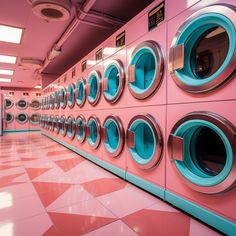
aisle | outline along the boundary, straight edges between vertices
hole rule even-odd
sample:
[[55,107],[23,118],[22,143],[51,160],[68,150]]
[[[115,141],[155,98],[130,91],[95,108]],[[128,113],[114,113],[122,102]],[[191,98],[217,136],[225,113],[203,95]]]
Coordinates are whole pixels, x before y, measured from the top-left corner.
[[141,235],[145,236],[149,235],[204,236],[219,235],[209,228],[149,194],[124,181],[112,174],[88,161],[60,145],[36,132],[34,133],[26,133],[8,134],[0,138],[0,236],[33,236],[42,235],[49,236],[60,235],[64,236],[83,235],[115,236],[120,235],[130,236]]

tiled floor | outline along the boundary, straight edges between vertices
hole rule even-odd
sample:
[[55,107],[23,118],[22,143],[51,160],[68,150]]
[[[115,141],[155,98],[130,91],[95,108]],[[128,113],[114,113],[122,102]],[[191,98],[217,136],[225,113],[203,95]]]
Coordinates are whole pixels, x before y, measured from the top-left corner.
[[0,236],[33,236],[42,235],[46,236],[63,235],[67,236],[80,235],[112,236],[121,235],[130,236],[141,235],[145,236],[154,235],[173,236],[218,235],[217,233],[167,204],[88,161],[38,133],[20,133],[16,134],[8,134],[0,138]]

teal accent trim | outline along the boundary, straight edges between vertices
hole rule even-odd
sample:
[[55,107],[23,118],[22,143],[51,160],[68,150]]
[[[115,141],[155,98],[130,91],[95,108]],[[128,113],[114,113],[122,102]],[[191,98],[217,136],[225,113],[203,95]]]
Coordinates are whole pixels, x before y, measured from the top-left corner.
[[115,64],[113,63],[111,63],[107,68],[104,74],[104,77],[108,79],[108,90],[103,92],[105,96],[108,100],[112,100],[115,97],[117,96],[119,86],[120,82],[120,77],[119,70]]
[[[189,120],[180,125],[176,131],[175,131],[174,135],[179,136],[184,138],[184,161],[175,161],[176,166],[182,175],[184,177],[194,184],[201,186],[213,186],[218,184],[222,182],[229,174],[231,170],[233,163],[233,153],[231,145],[228,139],[222,130],[212,123],[204,120]],[[224,144],[226,152],[226,163],[222,171],[218,175],[214,176],[207,174],[197,167],[192,158],[190,151],[191,144],[191,140],[196,129],[202,127],[207,127],[213,130],[221,139]]]
[[70,94],[68,101],[68,105],[71,106],[73,103],[75,98],[74,97],[74,90],[72,85],[69,85],[68,89],[68,93]]
[[[177,70],[175,72],[176,76],[184,83],[191,86],[199,86],[204,85],[209,83],[218,77],[226,68],[230,62],[234,54],[236,46],[236,31],[233,23],[225,16],[221,14],[215,13],[207,13],[194,19],[185,26],[178,38],[175,45],[179,45],[184,43],[186,49],[185,52],[185,65],[183,69]],[[220,27],[224,28],[228,35],[229,39],[229,46],[228,53],[223,63],[220,67],[214,74],[209,77],[204,79],[200,79],[196,77],[191,68],[192,67],[191,63],[192,57],[192,50],[194,50],[195,45],[200,38],[201,38],[204,33],[211,29],[216,27]]]
[[62,88],[60,91],[60,93],[62,98],[60,102],[60,106],[63,107],[64,107],[65,103],[65,90]]
[[151,161],[155,153],[157,140],[154,132],[152,128],[149,123],[142,119],[136,119],[130,126],[130,131],[134,132],[135,136],[134,140],[135,146],[134,148],[129,148],[130,154],[131,152],[132,157],[138,164],[145,165]]
[[101,166],[107,170],[108,170],[113,173],[122,178],[125,179],[126,173],[126,171],[117,167],[116,167],[111,164],[107,162],[103,161],[101,164]]
[[230,236],[234,236],[236,231],[236,225],[235,223],[224,218],[209,211],[208,210],[182,198],[166,190],[165,195],[165,200],[190,214],[206,223],[220,231]]
[[78,91],[78,95],[76,99],[77,104],[80,105],[82,104],[85,94],[84,91],[85,90],[84,83],[80,80],[79,80],[76,85],[76,87]]
[[73,121],[70,117],[68,120],[69,128],[67,132],[67,135],[70,139],[73,133]]
[[165,190],[162,188],[149,182],[148,182],[141,178],[127,172],[126,173],[126,180],[127,180],[132,183],[151,193],[163,199],[165,198]]
[[108,152],[113,153],[116,151],[120,144],[120,132],[119,128],[116,123],[113,119],[109,119],[105,122],[104,126],[107,130],[107,137],[108,141],[104,142],[105,148],[106,148]]
[[39,131],[42,129],[30,129],[28,130],[5,130],[2,132],[7,133],[23,132],[28,132]]
[[88,83],[90,86],[90,94],[88,94],[88,100],[92,103],[94,102],[97,96],[98,92],[98,88],[99,84],[97,76],[93,73],[89,76]]
[[55,100],[55,105],[58,106],[59,102],[59,95],[57,91],[54,92]]
[[140,49],[136,51],[136,52],[132,58],[130,65],[134,65],[136,69],[135,72],[135,81],[131,83],[130,82],[130,87],[136,94],[140,94],[144,93],[149,90],[155,80],[156,76],[157,68],[157,60],[155,52],[150,48],[148,47],[141,47]]

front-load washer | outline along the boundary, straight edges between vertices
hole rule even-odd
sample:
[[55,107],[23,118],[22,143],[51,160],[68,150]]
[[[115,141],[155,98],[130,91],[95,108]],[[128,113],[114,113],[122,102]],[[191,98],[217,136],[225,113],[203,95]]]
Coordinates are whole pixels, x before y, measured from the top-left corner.
[[150,107],[143,107],[141,111],[136,108],[130,108],[126,109],[126,116],[125,122],[128,122],[126,130],[127,158],[127,169],[126,178],[127,180],[159,197],[164,198],[165,182],[165,152],[164,147],[165,141],[166,119],[166,105],[160,106],[153,106],[151,110]]
[[71,141],[73,141],[75,137],[76,133],[76,123],[75,119],[73,115],[69,115],[67,118],[66,122],[67,130],[67,138]]
[[84,115],[81,114],[76,117],[76,135],[75,133],[76,137],[77,142],[78,140],[79,145],[76,145],[80,147],[81,147],[85,141],[86,139],[86,119]]
[[64,109],[68,106],[67,105],[68,99],[67,101],[68,96],[67,89],[65,87],[61,86],[59,94],[60,107],[63,109]]
[[17,112],[15,119],[16,119],[15,128],[17,130],[29,130],[29,118],[27,114],[23,112],[19,112],[18,114]]
[[40,101],[37,99],[33,99],[30,103],[30,109],[35,110],[39,110],[41,107]]
[[52,111],[55,107],[55,98],[54,93],[50,93],[49,98],[49,107]]
[[76,95],[75,97],[76,92],[76,88],[74,83],[72,83],[68,85],[68,107],[71,109],[73,109],[75,105],[76,101]]
[[64,140],[67,133],[67,128],[68,126],[66,124],[66,119],[65,115],[62,115],[59,120],[59,125],[61,137],[59,138]]
[[235,83],[236,45],[236,26],[235,1],[230,0],[224,1],[201,1],[192,7],[183,12],[168,22],[168,51],[169,71],[167,77],[167,83],[168,104],[176,103],[197,102],[221,100],[235,99],[236,95],[234,89]]
[[236,213],[235,215],[236,198],[236,118],[233,112],[236,101],[219,101],[215,102],[167,105],[167,124],[168,146],[166,161],[166,188],[165,199],[172,204],[180,208],[219,230],[228,235],[234,235],[236,231]]
[[9,110],[10,109],[14,106],[14,102],[13,99],[6,97],[5,100],[5,107],[4,105],[5,109],[5,110]]
[[59,92],[57,89],[55,92],[54,90],[54,94],[55,100],[54,105],[55,109],[59,109],[60,107],[59,93]]
[[20,110],[26,110],[28,107],[28,103],[26,99],[22,99],[22,98],[18,100],[16,104],[16,107]]
[[84,106],[86,99],[86,81],[84,77],[80,77],[76,82],[75,97],[76,105],[80,108],[82,108]]
[[31,113],[29,119],[29,129],[32,130],[36,130],[34,129],[38,130],[40,125],[40,114],[38,113]]

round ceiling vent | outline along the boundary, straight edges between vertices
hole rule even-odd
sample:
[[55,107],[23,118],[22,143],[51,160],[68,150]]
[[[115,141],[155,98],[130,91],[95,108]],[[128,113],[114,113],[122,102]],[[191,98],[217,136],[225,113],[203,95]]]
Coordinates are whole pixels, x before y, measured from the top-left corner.
[[32,8],[34,13],[40,17],[45,19],[48,20],[59,21],[66,20],[70,17],[71,5],[71,1],[69,0],[32,0]]

